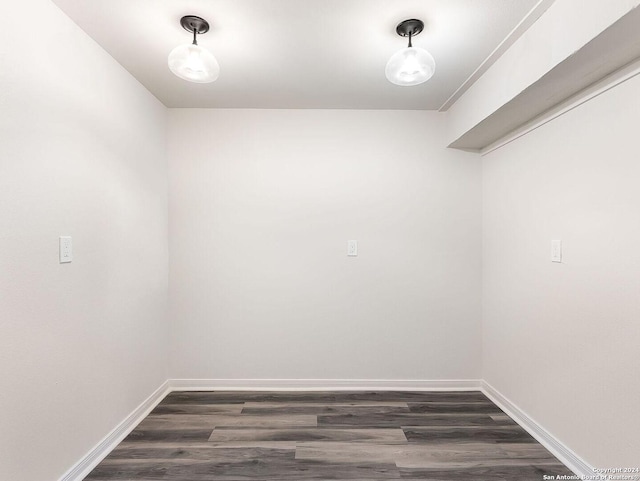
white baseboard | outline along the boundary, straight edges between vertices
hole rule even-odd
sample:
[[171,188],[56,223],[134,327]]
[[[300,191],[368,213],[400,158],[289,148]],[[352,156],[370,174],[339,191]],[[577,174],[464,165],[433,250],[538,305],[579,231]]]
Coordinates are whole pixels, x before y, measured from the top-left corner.
[[172,391],[187,391],[191,390],[202,391],[222,390],[281,391],[285,390],[294,391],[298,390],[304,391],[340,390],[347,391],[375,390],[420,391],[479,391],[481,386],[481,380],[475,379],[431,380],[388,380],[366,379],[170,379],[169,384]]
[[103,439],[95,446],[79,461],[60,478],[60,481],[80,481],[104,459],[135,427],[139,422],[143,420],[164,397],[170,392],[169,384],[166,380],[159,388],[144,401]]
[[578,476],[588,477],[594,475],[593,467],[586,462],[543,427],[507,398],[485,381],[482,381],[482,386],[481,391],[515,421],[555,456]]

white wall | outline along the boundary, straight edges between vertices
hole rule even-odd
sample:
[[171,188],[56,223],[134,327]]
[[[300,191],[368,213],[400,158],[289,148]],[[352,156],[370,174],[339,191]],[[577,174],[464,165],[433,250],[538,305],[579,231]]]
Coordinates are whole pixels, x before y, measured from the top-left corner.
[[[0,3],[0,380],[0,480],[39,481],[57,479],[149,395],[166,379],[167,211],[167,175],[165,149],[166,109],[48,0],[25,0]],[[74,261],[70,264],[58,264],[58,239],[60,235],[73,235]]]
[[[171,377],[178,378],[261,379],[277,378],[330,379],[445,379],[478,378],[480,374],[480,273],[481,167],[476,155],[445,149],[443,114],[428,112],[372,111],[169,110],[168,146],[170,174],[170,308],[172,327]],[[347,239],[359,240],[359,257],[346,256]]]
[[[483,254],[484,311],[483,316],[483,367],[486,380],[584,459],[596,467],[635,467],[640,465],[640,418],[637,411],[640,404],[640,355],[640,197],[637,129],[640,124],[640,77],[636,77],[483,158],[484,249]],[[550,263],[550,240],[563,240],[563,264]]]

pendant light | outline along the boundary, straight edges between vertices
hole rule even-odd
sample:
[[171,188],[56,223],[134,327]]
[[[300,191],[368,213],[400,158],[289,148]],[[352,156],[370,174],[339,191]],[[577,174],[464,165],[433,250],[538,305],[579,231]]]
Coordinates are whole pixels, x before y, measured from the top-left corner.
[[198,45],[197,40],[197,35],[205,33],[209,31],[209,25],[207,21],[197,16],[183,16],[180,22],[183,28],[193,34],[193,40],[192,44],[187,44],[176,47],[170,54],[168,60],[168,64],[171,71],[177,76],[188,81],[198,83],[209,83],[214,81],[218,78],[220,70],[219,64],[213,54],[206,49]]
[[414,86],[425,82],[431,78],[435,71],[435,62],[431,54],[424,49],[412,46],[412,37],[422,32],[424,28],[424,24],[421,20],[413,19],[409,19],[404,21],[397,25],[396,30],[397,34],[403,37],[408,37],[409,40],[408,47],[396,52],[389,60],[386,66],[385,73],[387,78],[391,83],[402,86]]

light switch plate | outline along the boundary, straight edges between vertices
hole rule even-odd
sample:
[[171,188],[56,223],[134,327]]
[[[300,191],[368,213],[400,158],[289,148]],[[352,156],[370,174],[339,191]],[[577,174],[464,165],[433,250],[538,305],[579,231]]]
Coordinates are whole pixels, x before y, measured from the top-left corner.
[[72,262],[72,236],[59,236],[59,263],[68,263]]
[[348,240],[348,246],[347,255],[350,256],[357,256],[358,254],[358,249],[357,240]]
[[551,261],[554,262],[561,263],[562,261],[562,241],[560,240],[552,240],[551,243]]

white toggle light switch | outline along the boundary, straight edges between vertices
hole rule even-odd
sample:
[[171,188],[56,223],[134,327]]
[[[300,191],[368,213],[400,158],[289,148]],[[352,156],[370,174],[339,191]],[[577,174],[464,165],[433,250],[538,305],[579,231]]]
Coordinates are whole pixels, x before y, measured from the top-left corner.
[[349,240],[348,242],[348,246],[347,255],[350,256],[356,256],[358,255],[358,251],[357,240]]
[[72,238],[69,236],[60,236],[59,241],[59,258],[60,256],[59,263],[68,263],[72,262]]
[[561,263],[562,261],[562,241],[560,240],[552,240],[551,243],[551,261]]

